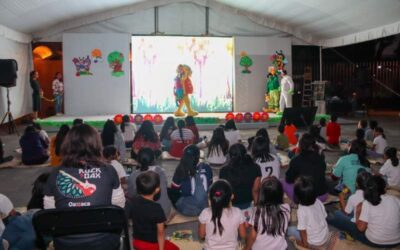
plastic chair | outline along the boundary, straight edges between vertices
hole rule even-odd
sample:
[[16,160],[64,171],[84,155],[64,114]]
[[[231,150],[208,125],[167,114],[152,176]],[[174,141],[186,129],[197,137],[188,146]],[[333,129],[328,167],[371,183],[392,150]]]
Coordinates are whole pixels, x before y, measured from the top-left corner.
[[50,209],[38,211],[33,217],[33,225],[36,231],[38,244],[41,249],[46,250],[46,245],[43,236],[55,238],[63,236],[78,234],[101,233],[112,233],[121,234],[124,230],[123,247],[124,250],[129,250],[131,249],[130,245],[127,220],[124,209],[113,205],[108,206],[98,206],[79,208],[55,209]]

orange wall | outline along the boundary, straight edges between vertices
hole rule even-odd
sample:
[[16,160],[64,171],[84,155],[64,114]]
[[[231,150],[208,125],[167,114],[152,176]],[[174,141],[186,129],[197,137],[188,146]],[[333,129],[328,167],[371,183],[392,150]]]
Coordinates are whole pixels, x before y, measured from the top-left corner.
[[[39,80],[41,87],[44,92],[44,96],[49,99],[53,99],[52,82],[57,71],[62,73],[62,60],[46,60],[35,58],[34,61],[34,68],[39,74]],[[55,115],[54,102],[50,102],[42,99],[42,103],[41,110],[38,116],[42,118],[50,116]]]

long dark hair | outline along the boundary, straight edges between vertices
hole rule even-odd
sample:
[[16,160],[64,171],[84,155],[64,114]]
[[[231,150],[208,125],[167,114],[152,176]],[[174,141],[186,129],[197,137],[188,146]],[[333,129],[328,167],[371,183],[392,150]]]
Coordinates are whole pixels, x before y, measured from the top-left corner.
[[183,131],[183,127],[184,129],[186,125],[184,120],[179,120],[177,124],[178,129],[179,131],[180,137],[182,142],[184,142]]
[[377,127],[376,126],[375,131],[381,134],[382,136],[382,137],[386,139],[386,137],[384,133],[384,131],[382,127]]
[[351,143],[350,149],[349,150],[349,154],[356,154],[358,157],[360,164],[365,167],[370,167],[370,164],[367,158],[367,153],[366,144],[358,140],[353,140]]
[[[213,130],[213,134],[209,144],[208,145],[208,152],[207,156],[210,156],[211,153],[215,153],[219,156],[221,152],[223,154],[221,155],[226,155],[229,147],[229,143],[226,138],[223,129],[219,127],[218,127]],[[222,152],[219,151],[222,150]]]
[[27,209],[44,209],[43,199],[44,195],[44,191],[48,178],[50,175],[50,173],[43,173],[37,177],[33,184],[33,187],[31,193],[31,198],[27,206]]
[[368,180],[366,184],[366,188],[364,191],[364,198],[374,206],[379,205],[381,201],[381,195],[385,194],[385,190],[386,186],[385,180],[380,176],[371,176]]
[[163,139],[168,137],[169,135],[168,133],[170,128],[172,131],[176,129],[175,121],[173,117],[168,117],[165,121],[161,130],[160,135],[160,140],[164,140]]
[[221,222],[222,213],[224,208],[229,208],[232,195],[232,188],[230,184],[225,180],[218,180],[212,184],[210,188],[209,194],[210,206],[211,206],[212,216],[211,220],[214,225],[214,229],[213,234],[217,234],[217,227],[218,229],[219,235],[222,235],[224,228]]
[[390,159],[393,166],[393,167],[397,167],[399,164],[399,159],[397,157],[397,149],[394,147],[389,147],[385,149],[384,155],[389,159]]
[[113,120],[107,120],[104,125],[101,133],[101,137],[103,145],[103,147],[110,145],[114,145],[115,133],[117,132],[117,128]]
[[61,148],[62,142],[63,144],[64,139],[69,131],[70,129],[68,125],[65,124],[61,126],[56,136],[55,141],[55,153],[58,157],[60,154]]
[[32,70],[34,71],[31,71],[29,75],[30,79],[30,81],[35,80],[33,79],[37,71],[36,70]]
[[311,125],[309,129],[309,133],[314,137],[315,141],[320,143],[324,143],[326,142],[324,138],[321,137],[320,132],[321,129],[316,125]]
[[253,160],[259,160],[262,162],[268,162],[274,160],[273,156],[270,154],[270,150],[269,146],[270,146],[267,139],[259,136],[255,138],[252,143],[251,153],[253,158]]
[[130,120],[130,116],[128,115],[124,115],[122,119],[122,123],[120,124],[120,128],[123,134],[125,131],[125,126],[131,122]]
[[73,167],[80,167],[84,166],[88,163],[95,165],[103,165],[104,163],[102,160],[102,144],[100,136],[96,129],[86,124],[82,124],[82,125],[74,127],[70,130],[65,138],[61,148],[62,161],[64,166]]
[[154,151],[150,148],[141,148],[138,153],[138,162],[140,165],[140,171],[146,171],[150,168],[148,167],[151,166],[154,164],[155,156]]
[[139,129],[135,135],[134,142],[138,139],[142,137],[143,137],[145,141],[156,142],[158,141],[158,136],[154,129],[153,123],[151,121],[145,120],[142,124]]
[[239,185],[244,181],[246,181],[246,178],[243,178],[244,175],[245,177],[249,167],[253,167],[254,163],[252,159],[247,153],[245,146],[239,143],[237,143],[232,145],[229,149],[229,153],[230,159],[226,167],[227,167],[227,179],[234,187]]
[[197,164],[199,163],[200,157],[200,152],[199,148],[195,145],[187,145],[183,151],[183,155],[176,169],[176,173],[178,178],[181,179],[185,179],[191,177],[192,177],[196,174]]
[[[289,221],[289,217],[290,211],[280,206],[283,204],[283,189],[282,185],[278,179],[274,175],[266,178],[262,181],[261,186],[259,197],[259,201],[256,209],[254,223],[254,228],[257,233],[261,229],[261,234],[265,233],[274,236],[285,235],[285,228]],[[261,218],[261,226],[260,228],[259,224]]]
[[224,127],[225,131],[233,130],[237,130],[235,123],[233,119],[231,119],[226,122]]

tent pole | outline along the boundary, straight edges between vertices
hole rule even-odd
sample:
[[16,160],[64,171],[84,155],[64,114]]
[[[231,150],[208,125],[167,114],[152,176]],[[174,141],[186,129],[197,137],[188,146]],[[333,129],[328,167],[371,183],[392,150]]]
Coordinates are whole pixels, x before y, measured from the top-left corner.
[[319,80],[322,81],[322,46],[320,46],[319,49],[319,71],[320,75]]

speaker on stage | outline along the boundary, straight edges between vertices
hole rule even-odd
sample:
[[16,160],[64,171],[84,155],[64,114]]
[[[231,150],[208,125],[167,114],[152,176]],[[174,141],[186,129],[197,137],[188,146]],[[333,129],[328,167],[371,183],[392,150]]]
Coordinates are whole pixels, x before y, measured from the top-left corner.
[[308,127],[313,124],[315,117],[317,109],[317,107],[296,107],[294,108],[285,108],[281,119],[281,124],[285,124],[286,120],[288,120],[297,127]]
[[17,73],[18,69],[18,65],[16,60],[12,59],[0,59],[0,86],[10,88],[8,87],[12,87],[16,86]]

